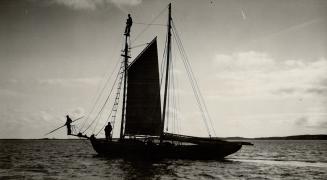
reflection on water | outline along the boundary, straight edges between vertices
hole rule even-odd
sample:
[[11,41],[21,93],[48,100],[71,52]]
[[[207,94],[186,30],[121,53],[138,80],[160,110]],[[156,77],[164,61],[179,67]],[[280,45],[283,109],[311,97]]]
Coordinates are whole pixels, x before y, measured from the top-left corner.
[[217,179],[316,179],[327,179],[327,141],[252,141],[256,146],[244,146],[242,150],[222,161],[202,161],[180,160],[164,160],[151,162],[147,161],[132,161],[120,159],[110,159],[103,157],[97,156],[88,141],[80,140],[0,140],[0,179],[74,179],[101,179],[105,178],[116,179]]

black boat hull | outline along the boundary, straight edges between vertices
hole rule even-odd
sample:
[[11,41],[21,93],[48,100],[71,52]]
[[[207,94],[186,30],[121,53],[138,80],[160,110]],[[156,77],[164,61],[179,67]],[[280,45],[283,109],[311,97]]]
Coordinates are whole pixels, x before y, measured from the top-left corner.
[[131,139],[122,141],[108,141],[100,139],[91,139],[91,142],[94,149],[99,155],[115,158],[131,158],[154,159],[222,159],[227,156],[236,152],[242,147],[242,143],[223,141],[219,143],[211,144],[184,144],[182,145],[178,144],[176,145],[168,142],[157,144],[150,142],[144,142],[140,140],[135,140]]

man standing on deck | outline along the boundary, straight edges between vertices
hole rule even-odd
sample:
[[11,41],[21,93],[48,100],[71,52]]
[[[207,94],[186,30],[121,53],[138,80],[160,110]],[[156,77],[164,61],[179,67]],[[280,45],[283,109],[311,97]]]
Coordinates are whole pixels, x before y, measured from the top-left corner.
[[72,121],[68,115],[66,115],[66,119],[67,119],[65,124],[67,127],[67,135],[71,135],[71,125]]
[[131,27],[133,23],[132,19],[130,15],[131,14],[128,14],[128,18],[126,22],[126,24],[125,35],[129,36]]
[[105,133],[106,139],[107,141],[111,140],[111,135],[112,127],[110,122],[108,122],[108,124],[105,128]]

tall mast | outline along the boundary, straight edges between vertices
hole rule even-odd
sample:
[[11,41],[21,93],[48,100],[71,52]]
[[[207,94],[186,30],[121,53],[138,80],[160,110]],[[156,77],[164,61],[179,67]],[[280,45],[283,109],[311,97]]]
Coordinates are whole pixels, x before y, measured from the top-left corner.
[[[129,31],[127,34],[125,31],[125,43],[124,54],[122,55],[124,58],[124,78],[123,95],[123,100],[122,113],[121,122],[120,135],[120,139],[121,141],[124,137],[123,131],[124,127],[125,110],[126,98],[127,79],[127,74],[128,62],[128,58],[129,60],[130,56],[128,56],[128,39],[130,35]],[[127,24],[126,26],[128,26]]]
[[168,10],[168,27],[167,31],[168,35],[167,48],[167,56],[166,54],[167,60],[166,70],[165,83],[164,99],[163,108],[163,114],[161,127],[162,129],[161,131],[163,136],[164,130],[164,124],[166,116],[167,97],[168,92],[169,74],[169,68],[171,57],[171,19],[172,21],[171,14],[171,3],[169,3]]

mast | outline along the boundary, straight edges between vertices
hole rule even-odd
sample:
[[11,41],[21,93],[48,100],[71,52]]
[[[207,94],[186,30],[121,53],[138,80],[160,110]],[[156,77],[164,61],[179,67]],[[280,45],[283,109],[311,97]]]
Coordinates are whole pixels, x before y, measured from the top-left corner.
[[[125,31],[125,43],[124,54],[122,55],[124,58],[124,78],[123,95],[123,100],[122,113],[121,122],[120,135],[120,139],[121,141],[124,137],[123,131],[124,127],[125,108],[126,98],[127,79],[127,75],[128,59],[131,57],[129,56],[128,55],[128,39],[130,35],[129,31],[127,34]],[[128,26],[128,25],[129,24],[125,25]]]
[[171,57],[171,19],[172,21],[171,14],[171,3],[169,3],[168,8],[168,27],[167,31],[168,35],[167,48],[167,63],[166,68],[165,85],[164,97],[163,110],[163,114],[161,128],[162,128],[161,131],[162,132],[161,136],[163,136],[164,132],[164,124],[166,116],[164,115],[166,115],[167,97],[168,92],[169,74],[169,68]]

